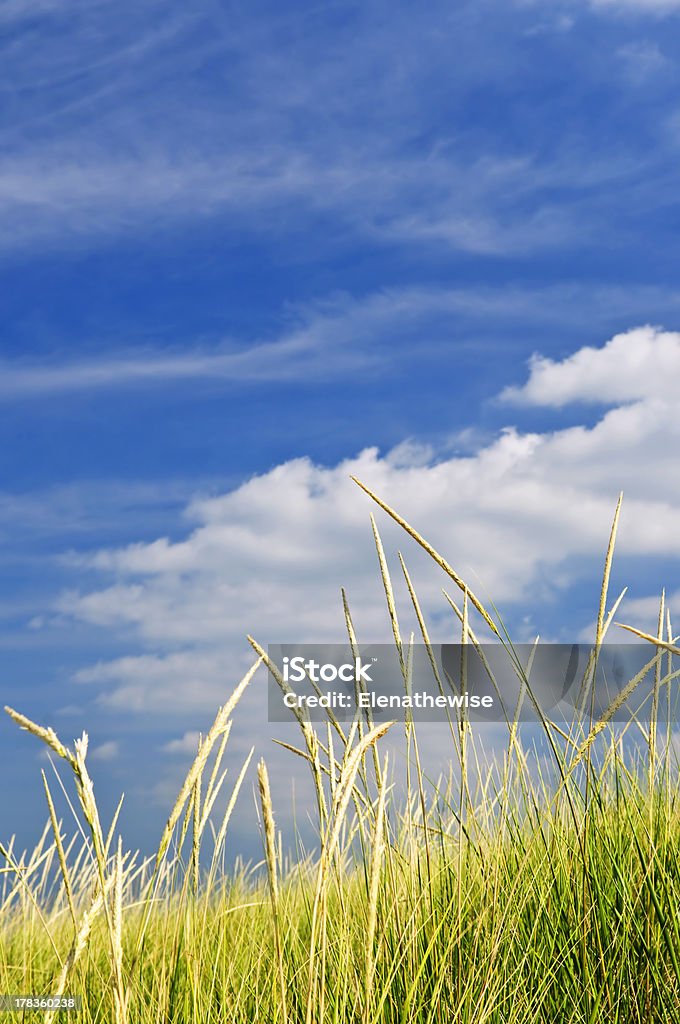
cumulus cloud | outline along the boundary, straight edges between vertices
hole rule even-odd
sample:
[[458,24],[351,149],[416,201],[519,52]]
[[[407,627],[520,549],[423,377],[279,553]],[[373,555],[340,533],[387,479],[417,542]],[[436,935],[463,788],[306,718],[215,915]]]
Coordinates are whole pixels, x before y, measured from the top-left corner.
[[[213,707],[251,657],[244,635],[254,633],[261,642],[334,642],[344,637],[339,587],[346,586],[361,639],[369,642],[390,636],[367,513],[375,508],[349,478],[353,474],[379,494],[441,550],[483,600],[493,600],[508,612],[527,609],[540,630],[540,607],[600,567],[619,490],[627,492],[619,538],[619,556],[680,558],[677,518],[680,507],[680,479],[670,470],[680,437],[673,381],[680,366],[680,335],[647,327],[614,337],[599,349],[585,347],[559,363],[535,357],[525,385],[510,396],[529,405],[560,406],[578,401],[605,401],[611,405],[594,424],[525,433],[511,426],[470,455],[441,457],[418,446],[403,445],[387,455],[372,447],[331,467],[316,464],[307,458],[293,459],[249,480],[230,492],[194,501],[187,511],[193,525],[179,541],[167,538],[94,553],[87,565],[103,575],[100,588],[62,595],[61,612],[104,628],[127,632],[145,651],[79,671],[78,679],[101,690],[101,701],[138,710]],[[451,620],[442,621],[441,585],[447,582],[413,543],[381,514],[378,518],[390,556],[403,548],[425,608],[441,638],[451,637]],[[400,609],[406,615],[403,586]]]
[[[94,664],[75,673],[74,681],[102,689],[99,701],[103,707],[131,712],[172,709],[175,714],[196,709],[214,710],[224,699],[225,693],[232,689],[238,669],[245,666],[245,661],[227,657],[224,642],[217,641],[207,650],[200,650],[201,638],[197,631],[193,637],[188,634],[185,642],[191,645],[191,649],[167,654],[154,654],[124,657]],[[81,615],[88,617],[88,612],[84,607]]]
[[584,347],[562,361],[555,361],[535,354],[531,361],[529,379],[523,387],[505,389],[502,398],[530,405],[560,407],[573,403],[626,403],[642,400],[649,402],[654,400],[670,402],[677,394],[677,382],[680,371],[680,333],[664,331],[651,326],[646,326],[616,335],[601,348]]

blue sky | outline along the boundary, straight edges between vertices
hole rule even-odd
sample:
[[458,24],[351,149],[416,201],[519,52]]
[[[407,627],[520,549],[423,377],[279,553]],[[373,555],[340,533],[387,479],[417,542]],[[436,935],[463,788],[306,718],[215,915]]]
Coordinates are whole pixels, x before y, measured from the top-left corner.
[[[678,159],[680,155],[680,3],[673,0],[512,0],[415,6],[400,3],[250,4],[7,0],[0,7],[0,427],[2,431],[0,509],[2,700],[54,725],[67,741],[88,727],[104,800],[127,790],[129,842],[149,843],[196,738],[249,660],[245,632],[270,640],[335,640],[342,626],[338,590],[346,585],[367,640],[385,635],[366,500],[347,479],[353,471],[402,510],[504,613],[519,638],[585,636],[594,617],[597,578],[618,491],[626,492],[615,584],[631,586],[626,614],[649,626],[659,587],[678,588],[680,490],[672,474],[679,437],[673,384],[680,369]],[[0,742],[11,785],[0,801],[0,832],[31,836],[42,817],[37,753],[27,738],[0,722]],[[262,681],[248,700],[235,753],[269,750]],[[448,635],[438,578],[419,556],[404,546],[435,628]],[[384,524],[390,556],[403,541]],[[286,796],[286,762],[280,762],[281,800]],[[157,783],[144,787],[140,765]]]

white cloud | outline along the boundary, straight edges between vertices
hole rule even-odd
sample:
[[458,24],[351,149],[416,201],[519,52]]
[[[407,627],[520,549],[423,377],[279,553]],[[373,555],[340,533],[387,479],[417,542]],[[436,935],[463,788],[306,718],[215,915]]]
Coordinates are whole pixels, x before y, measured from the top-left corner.
[[[554,599],[601,564],[618,491],[627,492],[619,537],[619,557],[658,556],[680,559],[680,478],[671,471],[680,437],[677,403],[668,381],[680,356],[679,336],[645,328],[615,338],[600,349],[583,349],[560,363],[534,361],[522,399],[553,405],[578,400],[581,386],[594,401],[601,386],[615,405],[591,427],[579,426],[526,434],[510,427],[472,455],[436,459],[417,446],[382,455],[374,448],[327,468],[304,458],[289,461],[221,496],[195,501],[187,510],[196,527],[178,542],[165,539],[95,553],[88,565],[110,577],[109,586],[62,596],[61,612],[108,629],[131,631],[148,652],[80,671],[79,680],[104,688],[103,701],[139,710],[214,706],[250,657],[244,634],[251,632],[262,642],[336,641],[344,636],[338,588],[346,586],[362,640],[387,639],[389,632],[368,519],[372,505],[348,478],[354,474],[396,508],[447,557],[483,600],[530,609],[540,631],[540,603]],[[428,616],[444,610],[439,587],[447,581],[381,513],[378,517],[393,563],[396,547],[403,548]],[[440,636],[450,636],[450,621],[433,626]],[[400,607],[405,615],[404,587],[400,587]],[[648,596],[632,588],[631,598]]]
[[[127,656],[106,662],[100,662],[76,672],[74,678],[77,683],[93,685],[104,688],[99,701],[104,707],[133,712],[172,709],[173,713],[197,709],[213,710],[224,701],[225,692],[229,691],[235,679],[250,659],[227,658],[225,649],[219,644],[213,644],[209,650],[202,650],[197,630],[195,637],[186,641],[200,648],[163,655]],[[101,622],[111,619],[109,615]],[[96,622],[96,617],[88,620]],[[107,688],[113,683],[113,689]]]
[[641,84],[661,72],[672,67],[672,64],[662,52],[657,43],[646,40],[637,40],[620,48],[617,53],[623,64],[628,79],[634,83]]
[[641,400],[671,402],[677,397],[677,383],[680,372],[680,333],[663,331],[650,325],[615,335],[603,348],[585,347],[559,362],[536,355],[531,359],[529,380],[522,388],[507,388],[502,397],[508,400],[530,405],[560,407],[576,402],[595,403],[627,403]]
[[[656,636],[657,632],[661,593],[639,597],[626,597],[616,616],[616,622],[634,626],[643,631]],[[677,631],[678,621],[678,613],[680,613],[680,590],[676,590],[672,593],[665,593],[664,606],[671,618],[671,626],[675,635]],[[636,643],[640,641],[630,632],[612,627],[607,637],[607,642],[626,643]],[[596,619],[593,615],[592,620],[580,630],[577,639],[585,643],[592,642],[596,626]],[[666,634],[666,620],[664,620],[664,637]]]
[[107,741],[92,749],[90,753],[90,759],[101,762],[107,762],[115,760],[119,754],[119,745],[117,741]]
[[680,0],[590,0],[591,7],[600,8],[616,11],[638,10],[642,12],[657,13],[669,13],[680,8]]
[[200,739],[200,733],[197,731],[187,731],[180,737],[166,743],[163,747],[164,751],[171,754],[196,754]]
[[[644,631],[656,634],[660,606],[661,594],[628,599],[625,605],[625,622],[629,622]],[[680,612],[680,589],[673,592],[665,594],[664,606],[671,614],[672,623],[679,624],[676,618],[677,613]]]

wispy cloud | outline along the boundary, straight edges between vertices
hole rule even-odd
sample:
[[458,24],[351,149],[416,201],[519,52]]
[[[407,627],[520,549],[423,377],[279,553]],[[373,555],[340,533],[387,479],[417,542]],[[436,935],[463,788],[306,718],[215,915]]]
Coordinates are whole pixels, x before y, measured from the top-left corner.
[[[103,533],[121,535],[145,522],[151,526],[172,521],[196,491],[196,478],[166,478],[159,482],[110,477],[62,484],[23,492],[7,490],[0,492],[0,540],[3,546],[3,558],[10,559],[14,556],[23,559],[33,555],[36,561],[44,559],[46,542],[49,548],[51,560],[68,561],[64,556],[56,556],[51,545],[57,543],[61,552],[65,541],[85,545]],[[206,478],[203,485],[207,491],[223,484],[224,480]]]
[[[273,205],[285,223],[329,211],[339,217],[338,230],[427,239],[439,220],[444,225],[437,238],[463,250],[492,251],[547,242],[547,232],[523,231],[520,219],[513,227],[507,212],[494,210],[508,184],[507,173],[517,178],[518,162],[467,151],[465,156],[411,145],[412,128],[428,110],[423,78],[430,73],[428,58],[448,62],[448,51],[438,33],[423,36],[423,52],[411,52],[408,78],[393,63],[396,42],[408,27],[398,10],[385,21],[375,21],[375,11],[353,12],[348,28],[328,34],[311,22],[301,31],[295,12],[272,12],[271,18],[225,17],[217,6],[188,15],[180,4],[53,3],[45,0],[35,8],[32,33],[18,34],[0,50],[8,75],[3,89],[11,112],[0,170],[0,225],[4,250],[46,242],[60,246],[158,226],[202,218],[221,219],[222,230],[247,222],[253,231],[263,231],[261,212]],[[228,83],[212,82],[202,71],[209,62],[230,66]],[[10,0],[7,16],[15,20],[31,11],[22,0]],[[40,16],[62,13],[60,32]],[[467,18],[447,12],[450,31]],[[366,87],[374,103],[366,106]]]
[[[276,237],[323,214],[330,237],[353,232],[357,237],[490,255],[528,253],[565,244],[583,244],[586,230],[597,240],[597,201],[614,181],[619,202],[624,203],[626,190],[653,175],[656,156],[645,149],[631,159],[617,151],[594,157],[591,141],[571,132],[538,149],[521,131],[511,146],[476,118],[455,117],[450,135],[441,129],[450,119],[451,96],[495,88],[526,69],[508,39],[512,10],[501,24],[467,4],[454,11],[439,3],[427,11],[418,44],[404,56],[403,39],[413,30],[405,11],[396,8],[387,20],[377,16],[380,4],[356,10],[343,30],[316,36],[312,23],[302,31],[293,12],[266,19],[225,18],[216,6],[190,15],[178,4],[67,4],[59,33],[39,15],[60,10],[46,1],[36,9],[37,26],[0,48],[8,72],[3,94],[10,111],[0,169],[0,251],[91,244],[130,233],[152,241],[159,231],[203,220],[228,233],[236,228]],[[216,64],[231,68],[227,84],[203,72]],[[15,20],[31,6],[16,0],[8,8]],[[446,86],[432,92],[436,68]],[[450,63],[451,41],[456,40],[457,62]],[[279,46],[281,36],[291,39],[290,47]]]
[[[177,158],[161,144],[155,151],[145,147],[125,161],[104,151],[83,152],[77,161],[53,148],[9,157],[0,162],[0,251],[13,251],[42,242],[62,248],[113,236],[138,234],[162,220],[162,230],[197,221],[214,222],[223,232],[246,226],[254,235],[281,233],[295,221],[329,213],[338,218],[336,231],[354,230],[359,237],[398,242],[438,243],[460,251],[484,254],[525,253],[583,238],[583,227],[569,211],[570,197],[561,205],[539,194],[551,181],[559,188],[558,177],[571,191],[578,183],[565,167],[551,169],[535,165],[531,157],[513,161],[459,160],[452,157],[415,157],[399,153],[365,156],[358,154],[299,152],[290,144],[244,147],[237,158],[227,153],[199,151]],[[534,192],[533,210],[529,215],[521,202]],[[264,210],[277,210],[276,224],[262,216]],[[609,171],[622,183],[620,162]],[[68,148],[83,149],[80,141],[73,141]]]
[[0,398],[8,400],[37,396],[140,386],[151,387],[193,380],[231,383],[326,379],[337,372],[348,373],[371,365],[375,360],[370,342],[381,342],[388,331],[406,316],[412,322],[438,306],[435,298],[429,303],[427,293],[407,292],[401,295],[381,293],[359,302],[343,296],[300,312],[295,326],[290,327],[273,340],[249,344],[177,348],[173,350],[144,347],[116,355],[109,350],[105,357],[80,361],[32,360],[6,360],[0,363]]
[[138,384],[163,384],[181,380],[221,378],[228,381],[261,380],[275,380],[292,375],[299,370],[300,359],[312,348],[310,340],[303,338],[296,338],[276,344],[255,346],[244,352],[207,353],[191,352],[174,356],[148,352],[144,355],[123,359],[107,358],[96,361],[43,366],[27,364],[20,366],[8,364],[0,365],[0,393],[8,398],[122,387]]
[[59,13],[63,15],[68,11],[71,13],[80,6],[85,7],[85,3],[80,4],[71,0],[5,0],[0,7],[0,24],[6,25],[28,19],[34,20],[50,13]]
[[559,4],[555,4],[553,0],[547,5],[544,0],[517,0],[521,6],[532,6],[536,8],[558,8],[558,13],[551,12],[558,26],[562,18],[570,19],[567,27],[572,28],[573,22],[567,13],[576,11],[580,8],[590,8],[611,15],[629,15],[633,13],[652,15],[668,15],[680,9],[680,0],[562,0]]
[[680,10],[680,0],[588,0],[592,7],[605,9],[614,12],[637,11],[644,13],[662,14]]
[[90,756],[93,760],[105,763],[115,761],[119,755],[119,743],[113,740],[109,740],[102,743],[92,749]]
[[[214,386],[294,381],[312,383],[363,373],[394,371],[414,360],[442,359],[455,341],[457,354],[465,351],[468,335],[473,349],[475,331],[487,332],[491,324],[505,332],[514,327],[568,325],[578,331],[585,321],[606,323],[613,308],[619,317],[644,317],[652,308],[674,317],[680,313],[680,292],[652,286],[625,288],[564,284],[550,287],[454,288],[419,286],[381,289],[361,297],[340,294],[282,312],[283,329],[271,339],[157,348],[146,346],[116,351],[109,347],[103,357],[75,360],[57,358],[0,360],[0,401],[134,388],[147,390],[178,383],[207,382]],[[646,334],[617,336],[607,345],[626,350],[628,361],[631,351],[643,350],[650,359],[669,346],[674,351],[673,335],[657,335],[651,329]],[[550,360],[535,360],[530,379],[517,397],[529,402],[538,383],[549,375]],[[614,382],[598,379],[580,390],[580,400],[606,397]],[[583,364],[589,350],[581,350],[573,358]],[[563,388],[566,371],[560,371],[559,380]],[[619,365],[619,375],[624,372],[626,362]],[[606,361],[606,355],[594,357],[596,361]]]
[[618,52],[626,75],[633,83],[641,85],[661,74],[673,70],[673,63],[662,51],[657,43],[644,40],[637,40],[621,47]]

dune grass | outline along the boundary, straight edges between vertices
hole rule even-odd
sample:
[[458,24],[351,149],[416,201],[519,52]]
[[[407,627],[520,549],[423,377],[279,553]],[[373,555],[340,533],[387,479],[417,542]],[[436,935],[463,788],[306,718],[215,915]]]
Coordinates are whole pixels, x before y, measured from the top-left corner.
[[[680,811],[677,764],[669,725],[661,731],[655,718],[673,683],[669,660],[677,652],[662,597],[657,636],[647,635],[655,683],[651,722],[615,727],[610,714],[574,725],[570,733],[543,718],[543,758],[524,748],[516,722],[508,722],[506,747],[490,762],[473,728],[464,719],[450,722],[452,769],[445,784],[424,780],[415,725],[406,723],[407,795],[395,797],[393,768],[383,748],[388,727],[366,720],[315,728],[300,715],[301,745],[292,754],[307,760],[316,795],[318,845],[314,855],[285,862],[265,763],[257,770],[262,818],[263,866],[223,874],[220,867],[228,825],[236,806],[250,757],[226,793],[222,764],[239,698],[267,655],[253,639],[258,658],[203,738],[153,857],[144,860],[123,850],[116,818],[103,828],[86,762],[86,736],[71,750],[52,732],[7,709],[18,725],[45,743],[74,779],[81,829],[67,842],[44,775],[49,820],[36,850],[19,855],[11,842],[0,846],[0,993],[82,996],[79,1021],[145,1024],[152,1022],[286,1022],[290,1024],[436,1022],[440,1024],[568,1024],[680,1022]],[[477,643],[470,613],[507,644],[502,625],[469,590],[446,561],[388,506],[368,492],[434,559],[463,594],[459,603],[447,594],[463,643]],[[410,642],[402,637],[387,560],[374,522],[378,561],[402,671],[408,680]],[[596,636],[603,641],[619,603],[608,606],[608,584],[620,502],[607,551]],[[413,585],[400,555],[400,564],[423,644],[431,642]],[[49,1021],[68,1014],[42,1010],[24,1015]],[[344,599],[349,642],[356,643],[348,602]],[[227,808],[215,821],[215,807]]]

